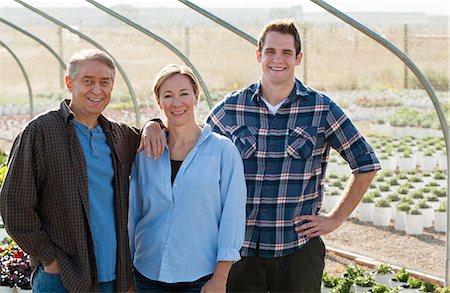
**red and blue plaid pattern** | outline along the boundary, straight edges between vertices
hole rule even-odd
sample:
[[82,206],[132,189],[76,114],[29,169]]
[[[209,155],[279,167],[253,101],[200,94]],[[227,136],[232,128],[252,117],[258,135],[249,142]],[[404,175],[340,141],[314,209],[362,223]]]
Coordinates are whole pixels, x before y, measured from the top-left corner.
[[363,173],[381,169],[380,165],[372,149],[342,110],[331,99],[319,92],[305,86],[297,79],[290,95],[278,111],[275,116],[270,113],[260,96],[260,82],[255,83],[239,91],[234,92],[229,95],[213,109],[207,119],[213,130],[230,138],[238,148],[244,163],[247,192],[247,226],[244,244],[241,252],[242,256],[280,257],[295,252],[307,242],[306,238],[300,236],[294,229],[303,223],[297,220],[298,215],[313,215],[318,213],[323,196],[324,179],[330,148],[335,148],[349,164],[354,173]]

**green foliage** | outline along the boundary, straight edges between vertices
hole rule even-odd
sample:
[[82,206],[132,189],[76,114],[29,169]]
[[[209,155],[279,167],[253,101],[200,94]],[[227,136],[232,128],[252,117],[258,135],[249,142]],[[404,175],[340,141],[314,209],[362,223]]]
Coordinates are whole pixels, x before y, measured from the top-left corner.
[[4,152],[0,150],[0,167],[6,165],[7,160],[7,156]]
[[407,282],[409,278],[409,273],[404,269],[406,268],[401,268],[395,275],[395,279],[399,282]]
[[396,208],[398,212],[399,211],[404,212],[408,212],[411,208],[409,203],[403,202],[402,202],[398,204]]
[[417,203],[417,207],[420,209],[429,209],[430,207],[425,200],[422,200]]
[[443,202],[442,201],[436,210],[438,212],[446,212],[447,208],[447,203],[448,202],[444,201]]
[[348,265],[345,265],[347,276],[349,278],[353,280],[355,280],[357,277],[364,276],[366,272],[365,271],[364,269],[356,265],[350,264],[346,264]]
[[415,207],[413,208],[411,208],[408,213],[410,215],[422,215],[422,212],[418,209]]
[[390,288],[383,284],[377,284],[372,287],[372,293],[386,293],[395,292],[393,288]]
[[421,287],[420,285],[420,290],[424,292],[435,292],[437,287],[435,284],[427,281],[426,282],[422,282]]
[[389,274],[393,272],[393,270],[392,268],[389,264],[381,263],[375,267],[374,272],[381,275]]
[[401,198],[399,194],[397,193],[392,193],[387,195],[387,199],[391,202],[396,202],[400,201]]
[[422,283],[421,281],[415,278],[411,278],[409,279],[408,279],[407,283],[410,289],[416,289],[421,287]]
[[329,292],[336,293],[348,293],[352,292],[352,289],[354,282],[352,279],[346,278],[340,278],[337,283],[336,286]]
[[2,185],[4,178],[6,174],[7,168],[6,166],[2,166],[1,168],[0,166],[0,186]]
[[326,272],[324,272],[322,276],[322,285],[325,287],[330,288],[335,287],[338,281],[338,278],[336,278],[330,275]]
[[385,198],[380,198],[382,199],[378,199],[375,203],[376,208],[377,207],[386,208],[391,208],[389,199]]
[[365,287],[371,287],[375,284],[375,280],[374,278],[371,274],[367,274],[363,276],[360,276],[356,277],[355,282],[358,286]]

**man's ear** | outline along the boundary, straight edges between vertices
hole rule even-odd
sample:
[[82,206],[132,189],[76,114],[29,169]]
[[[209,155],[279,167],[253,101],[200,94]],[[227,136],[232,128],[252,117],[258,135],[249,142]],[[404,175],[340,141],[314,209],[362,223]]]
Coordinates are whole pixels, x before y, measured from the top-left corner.
[[259,63],[261,63],[261,56],[262,58],[261,53],[259,49],[260,48],[256,49],[256,58]]
[[70,76],[66,76],[65,78],[65,82],[68,90],[70,92],[72,92],[72,86],[71,81],[69,77]]
[[297,55],[296,61],[296,65],[299,65],[301,63],[303,55],[302,52],[298,52],[300,53]]

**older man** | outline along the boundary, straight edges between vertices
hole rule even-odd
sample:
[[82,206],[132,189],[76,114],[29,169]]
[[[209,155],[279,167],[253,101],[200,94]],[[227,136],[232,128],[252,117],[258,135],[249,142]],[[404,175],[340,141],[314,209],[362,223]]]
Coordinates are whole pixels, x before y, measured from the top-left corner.
[[127,228],[128,188],[130,171],[139,143],[139,131],[122,124],[110,121],[101,114],[110,101],[114,84],[115,66],[112,58],[102,51],[94,50],[83,50],[72,57],[67,67],[66,85],[73,98],[61,102],[59,109],[52,110],[33,119],[17,137],[12,148],[8,169],[0,195],[0,209],[7,231],[20,247],[30,255],[35,271],[33,279],[33,290],[37,292],[86,292],[99,291],[104,292],[125,291],[130,287],[131,269]]

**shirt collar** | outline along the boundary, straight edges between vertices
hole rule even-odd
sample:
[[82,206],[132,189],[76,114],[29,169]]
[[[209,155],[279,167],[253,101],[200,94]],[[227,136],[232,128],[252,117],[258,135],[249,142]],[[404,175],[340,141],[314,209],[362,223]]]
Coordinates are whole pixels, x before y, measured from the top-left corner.
[[[288,100],[294,101],[296,98],[300,98],[309,99],[310,97],[310,89],[303,85],[301,81],[297,79],[295,79],[294,86],[288,98]],[[252,100],[256,102],[261,102],[261,97],[260,93],[261,89],[261,77],[254,85],[255,89],[253,94],[251,97]]]
[[[202,130],[195,146],[195,148],[196,148],[201,145],[204,141],[206,141],[208,137],[212,134],[212,130],[210,125],[206,123],[203,126]],[[165,134],[164,139],[164,144],[167,150],[168,148],[169,150],[167,143],[167,131],[168,130],[164,129]]]
[[[75,118],[75,115],[69,106],[71,100],[70,99],[66,99],[61,102],[60,107],[60,111],[63,117],[65,125],[66,125]],[[100,115],[98,119],[98,122],[104,132],[109,131],[111,128],[111,122],[102,115]]]

